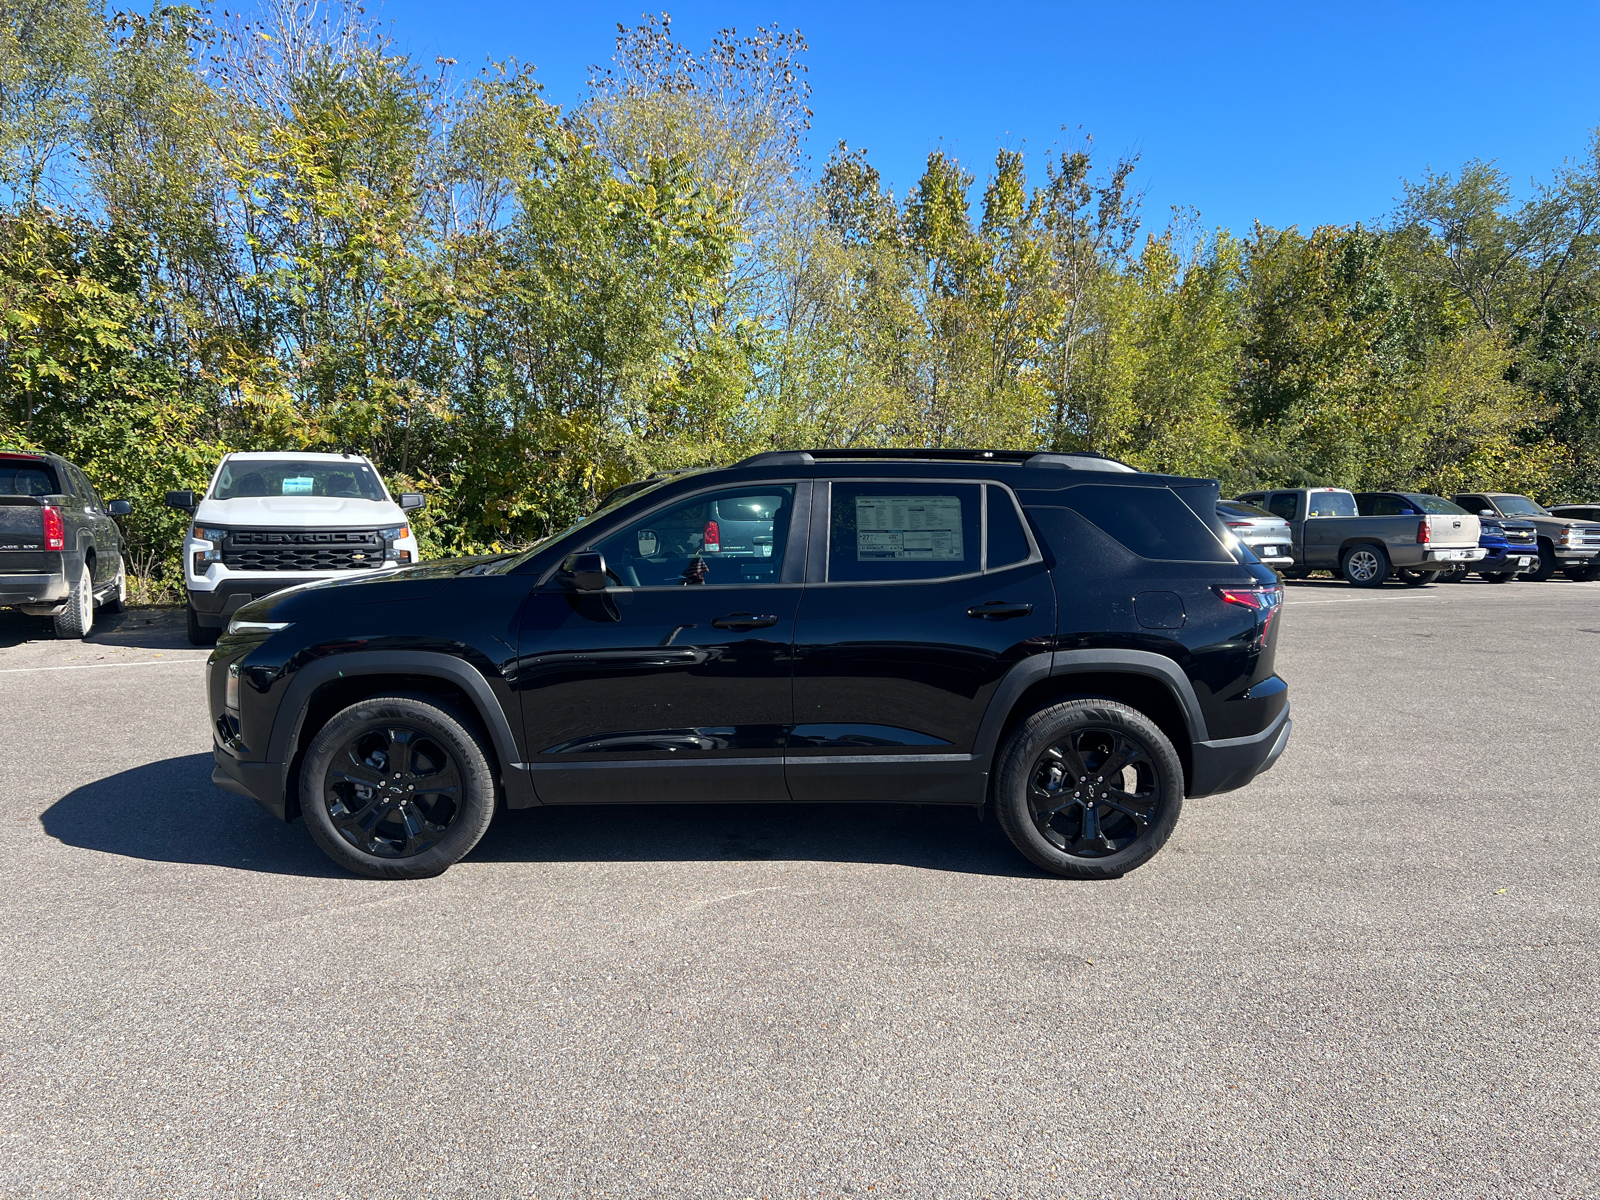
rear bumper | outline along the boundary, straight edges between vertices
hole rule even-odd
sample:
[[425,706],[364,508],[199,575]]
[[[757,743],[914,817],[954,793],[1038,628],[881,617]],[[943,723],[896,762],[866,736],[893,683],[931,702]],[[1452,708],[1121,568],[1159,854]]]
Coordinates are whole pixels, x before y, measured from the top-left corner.
[[1292,728],[1290,708],[1287,704],[1267,730],[1247,737],[1197,742],[1192,745],[1192,780],[1187,794],[1192,797],[1213,795],[1242,787],[1273,766],[1286,748]]
[[1475,562],[1485,557],[1488,552],[1480,547],[1469,548],[1431,549],[1424,552],[1424,565],[1429,566],[1465,562]]
[[9,606],[58,604],[68,598],[69,590],[66,574],[62,572],[37,572],[0,575],[0,606]]

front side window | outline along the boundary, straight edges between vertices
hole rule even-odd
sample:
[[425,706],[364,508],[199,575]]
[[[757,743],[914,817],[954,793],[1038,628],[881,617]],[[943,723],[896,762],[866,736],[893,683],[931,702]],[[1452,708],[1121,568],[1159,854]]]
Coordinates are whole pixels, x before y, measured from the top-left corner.
[[974,573],[981,569],[981,485],[950,483],[858,483],[842,481],[832,484],[827,580],[833,582],[902,581],[942,578]]
[[588,547],[599,551],[622,585],[632,587],[749,585],[780,582],[793,506],[794,485],[763,485],[699,495],[640,517]]
[[366,463],[310,460],[245,460],[226,462],[219,473],[212,496],[216,500],[247,498],[310,496],[385,501],[387,497],[375,473]]

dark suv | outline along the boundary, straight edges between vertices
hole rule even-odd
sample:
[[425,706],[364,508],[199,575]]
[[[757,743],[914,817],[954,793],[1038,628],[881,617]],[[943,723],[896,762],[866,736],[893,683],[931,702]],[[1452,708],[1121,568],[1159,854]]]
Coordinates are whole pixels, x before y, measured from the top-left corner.
[[1097,456],[993,451],[768,452],[726,468],[676,474],[627,491],[575,526],[521,554],[431,563],[387,574],[303,584],[241,607],[209,660],[217,785],[253,798],[282,820],[304,815],[315,839],[340,864],[371,877],[412,878],[441,873],[478,843],[500,799],[510,808],[570,804],[877,801],[981,806],[989,802],[1012,841],[1035,864],[1069,878],[1111,878],[1146,862],[1169,837],[1184,799],[1239,788],[1275,762],[1290,736],[1287,686],[1273,671],[1280,584],[1219,525],[1217,482],[1140,473]]

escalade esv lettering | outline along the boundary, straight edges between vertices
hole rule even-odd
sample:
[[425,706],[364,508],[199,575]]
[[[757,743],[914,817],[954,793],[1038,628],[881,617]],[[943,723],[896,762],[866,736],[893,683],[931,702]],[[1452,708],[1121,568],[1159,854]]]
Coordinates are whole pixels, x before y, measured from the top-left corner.
[[1019,851],[1050,873],[1084,879],[1115,877],[1146,862],[1169,838],[1184,800],[1240,787],[1274,764],[1290,737],[1287,685],[1273,672],[1281,585],[1216,519],[1217,482],[1141,473],[1098,456],[986,451],[789,451],[628,486],[578,525],[522,554],[457,560],[298,586],[240,607],[210,659],[208,686],[218,786],[255,799],[281,820],[303,816],[314,838],[337,863],[370,877],[415,878],[442,873],[480,840],[497,805],[853,801],[990,806]]

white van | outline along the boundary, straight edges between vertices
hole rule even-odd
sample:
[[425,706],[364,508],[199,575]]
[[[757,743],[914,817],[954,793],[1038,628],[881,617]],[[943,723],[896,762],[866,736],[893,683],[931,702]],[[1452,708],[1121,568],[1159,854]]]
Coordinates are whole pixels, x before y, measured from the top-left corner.
[[196,645],[213,644],[235,610],[251,600],[300,583],[416,563],[419,549],[405,513],[423,507],[424,496],[405,492],[396,504],[368,459],[358,455],[296,452],[241,452],[224,456],[205,494],[197,500],[191,491],[168,492],[167,503],[194,515],[183,544],[189,640]]

